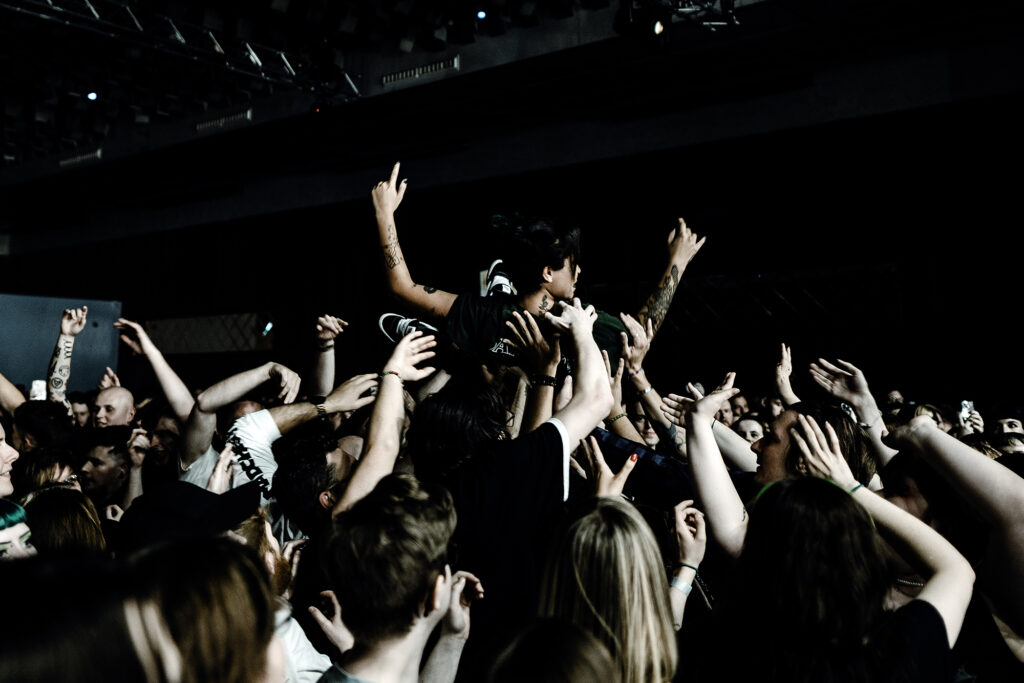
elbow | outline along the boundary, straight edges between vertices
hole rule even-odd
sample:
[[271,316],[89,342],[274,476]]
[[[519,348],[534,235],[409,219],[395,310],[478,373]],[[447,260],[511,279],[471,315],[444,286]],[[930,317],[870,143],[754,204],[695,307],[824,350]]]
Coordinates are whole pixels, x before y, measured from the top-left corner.
[[195,400],[195,408],[204,413],[212,413],[216,412],[217,408],[210,396],[204,391],[197,396]]

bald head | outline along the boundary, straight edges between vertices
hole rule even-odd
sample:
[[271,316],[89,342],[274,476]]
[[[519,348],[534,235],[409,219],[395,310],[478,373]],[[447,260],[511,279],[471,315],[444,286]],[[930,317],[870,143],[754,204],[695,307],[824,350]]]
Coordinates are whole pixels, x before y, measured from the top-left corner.
[[123,387],[110,387],[99,392],[95,399],[93,420],[95,427],[103,427],[119,425],[129,425],[135,416],[134,398],[131,392]]

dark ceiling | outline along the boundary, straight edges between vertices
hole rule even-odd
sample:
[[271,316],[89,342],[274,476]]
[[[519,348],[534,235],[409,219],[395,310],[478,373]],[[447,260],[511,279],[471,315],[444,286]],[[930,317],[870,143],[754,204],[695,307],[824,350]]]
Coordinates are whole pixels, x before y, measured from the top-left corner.
[[[774,0],[735,3],[735,12],[667,12],[693,3],[628,1],[629,16],[618,2],[339,2],[297,1],[91,3],[101,17],[121,21],[127,6],[145,30],[132,38],[14,10],[49,4],[0,0],[3,165],[0,180],[0,283],[6,292],[123,300],[128,314],[142,319],[259,310],[274,312],[281,329],[300,329],[311,311],[334,310],[369,330],[388,303],[379,290],[367,191],[397,159],[412,181],[399,228],[418,279],[458,291],[470,287],[477,267],[489,263],[486,217],[497,209],[551,212],[587,226],[587,295],[628,310],[651,284],[650,254],[661,254],[666,226],[680,213],[711,238],[664,334],[666,351],[684,347],[713,359],[740,357],[757,332],[759,366],[771,367],[776,342],[787,339],[817,352],[877,358],[884,341],[889,369],[913,360],[917,380],[930,387],[994,376],[1015,345],[1009,336],[942,324],[964,310],[986,325],[1018,304],[1016,194],[1024,109],[1024,9],[1018,1]],[[185,40],[154,35],[168,17]],[[212,51],[199,26],[213,33],[225,54]],[[265,66],[254,70],[245,42]],[[83,13],[84,2],[53,0]]]

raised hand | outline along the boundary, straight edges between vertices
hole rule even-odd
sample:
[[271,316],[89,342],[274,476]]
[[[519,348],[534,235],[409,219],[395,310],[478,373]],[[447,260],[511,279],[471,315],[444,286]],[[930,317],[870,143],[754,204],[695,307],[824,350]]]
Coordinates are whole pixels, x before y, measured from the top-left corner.
[[678,228],[672,230],[668,238],[668,244],[671,258],[674,263],[685,264],[689,263],[705,243],[706,237],[698,239],[696,235],[687,226],[684,220],[680,216]]
[[121,331],[120,340],[124,343],[137,355],[145,355],[156,348],[140,324],[120,317],[112,326]]
[[101,391],[108,388],[121,386],[118,376],[110,367],[105,367],[105,373],[101,378],[98,384],[98,389]]
[[336,317],[326,314],[318,317],[316,326],[317,338],[322,347],[326,345],[342,333],[349,323]]
[[779,381],[784,379],[788,381],[792,374],[793,368],[792,361],[791,348],[782,342],[781,347],[780,359],[776,366],[776,379]]
[[134,428],[127,444],[132,467],[137,468],[142,466],[151,444],[146,430],[138,428]]
[[470,631],[470,609],[473,601],[484,599],[484,589],[479,579],[473,574],[463,571],[457,571],[453,577],[449,608],[442,622],[442,635],[467,639]]
[[353,411],[371,403],[375,400],[375,395],[368,393],[378,385],[378,376],[374,374],[355,375],[332,391],[326,398],[324,402],[327,411],[331,413]]
[[802,415],[798,415],[797,424],[790,428],[790,434],[793,441],[801,451],[802,457],[797,466],[800,471],[822,478],[828,479],[849,490],[858,485],[841,450],[837,434],[829,423],[825,422],[827,437],[812,417]]
[[616,415],[625,411],[622,394],[623,394],[622,383],[625,363],[620,361],[616,371],[612,374],[610,358],[606,350],[602,350],[602,355],[609,378],[613,400],[613,406],[609,414]]
[[626,460],[618,473],[613,473],[607,464],[595,437],[591,436],[580,442],[583,448],[589,479],[595,482],[595,495],[599,497],[612,497],[621,495],[629,475],[636,465],[638,456],[634,453]]
[[674,525],[679,551],[679,562],[697,567],[702,561],[706,552],[707,538],[704,514],[693,506],[694,500],[684,500],[674,507]]
[[688,389],[694,397],[693,399],[674,394],[664,397],[662,409],[668,419],[676,425],[685,425],[685,417],[688,413],[711,420],[715,415],[728,400],[740,392],[739,388],[732,387],[737,373],[729,372],[715,390],[705,396],[692,383],[688,384]]
[[[841,360],[836,360],[836,366],[823,359],[819,358],[817,363],[810,363],[810,373],[815,382],[836,398],[856,406],[866,401],[874,402],[869,389],[868,384],[861,370],[851,364]],[[873,416],[859,416],[863,420],[868,419]]]
[[399,184],[398,177],[401,163],[396,163],[393,168],[388,180],[381,181],[375,185],[371,194],[376,213],[393,213],[399,206],[404,196],[407,186],[407,180],[402,180]]
[[549,311],[544,313],[545,319],[549,321],[556,329],[570,331],[575,335],[591,332],[597,316],[595,308],[590,304],[584,309],[579,298],[574,298],[571,303],[561,302],[561,308],[557,317]]
[[531,314],[514,311],[512,315],[513,319],[505,322],[506,327],[510,330],[512,339],[505,339],[504,342],[517,349],[520,353],[520,358],[527,367],[528,371],[539,373],[548,374],[556,369],[561,359],[560,343],[558,334],[552,335],[550,340],[543,335],[535,319]]
[[285,404],[290,404],[294,402],[298,394],[301,382],[301,379],[298,374],[286,367],[278,363],[271,363],[269,370],[269,379],[278,381],[281,387],[278,397]]
[[86,325],[88,309],[86,305],[76,309],[65,309],[62,315],[60,326],[60,333],[63,335],[73,337],[80,333]]
[[330,590],[320,592],[321,599],[330,602],[333,608],[332,618],[328,619],[316,606],[309,606],[308,610],[322,630],[329,641],[343,653],[351,649],[355,642],[354,637],[344,624],[342,620],[342,610],[334,592]]
[[636,373],[642,368],[643,361],[650,347],[651,342],[654,336],[654,326],[653,321],[650,317],[646,317],[646,327],[628,314],[620,313],[620,317],[629,332],[621,332],[621,351],[623,359],[631,372]]
[[218,460],[207,484],[207,490],[213,493],[221,494],[229,490],[231,484],[233,472],[233,468],[236,458],[234,454],[232,445],[228,443],[218,456]]
[[435,371],[434,367],[417,368],[418,364],[435,356],[435,352],[430,350],[437,345],[434,335],[424,336],[422,331],[414,331],[401,339],[396,346],[390,358],[384,367],[383,374],[395,372],[402,381],[417,381],[425,378]]

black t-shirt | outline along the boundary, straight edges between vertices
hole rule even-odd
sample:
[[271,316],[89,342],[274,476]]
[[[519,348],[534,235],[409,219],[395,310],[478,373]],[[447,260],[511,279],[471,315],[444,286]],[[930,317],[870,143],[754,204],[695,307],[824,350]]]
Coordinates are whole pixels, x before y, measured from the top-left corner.
[[[496,361],[504,365],[517,365],[517,353],[501,340],[510,337],[510,331],[504,323],[513,319],[512,312],[525,312],[512,295],[496,295],[484,297],[473,294],[464,294],[457,297],[446,317],[446,333],[460,348],[481,358]],[[593,329],[594,339],[600,349],[608,351],[614,368],[621,351],[621,332],[627,331],[619,318],[599,310]]]
[[515,440],[496,442],[486,451],[469,460],[448,477],[447,484],[454,497],[458,518],[455,534],[456,553],[455,568],[471,572],[482,581],[486,599],[473,605],[471,635],[460,666],[460,680],[480,680],[499,651],[537,612],[538,591],[549,534],[557,528],[563,512],[565,453],[562,434],[552,421]]

